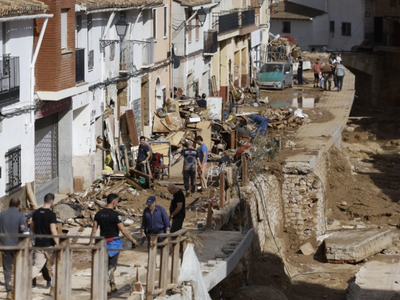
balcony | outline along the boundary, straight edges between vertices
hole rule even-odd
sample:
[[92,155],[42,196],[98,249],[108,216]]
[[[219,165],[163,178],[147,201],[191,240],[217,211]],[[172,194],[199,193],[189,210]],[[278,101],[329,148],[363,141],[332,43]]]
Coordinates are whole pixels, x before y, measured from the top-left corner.
[[19,57],[11,57],[7,55],[4,55],[2,60],[0,63],[0,108],[17,102],[19,101],[20,83],[20,78]]
[[218,35],[217,31],[211,30],[207,31],[205,31],[203,37],[204,35],[204,55],[212,55],[218,51]]
[[219,18],[219,27],[218,32],[219,34],[223,34],[231,31],[238,30],[239,28],[239,13],[237,12],[233,13],[232,13],[224,15],[220,15]]
[[150,38],[142,41],[138,40],[130,40],[126,41],[121,44],[121,53],[120,68],[120,72],[132,72],[144,68],[148,68],[154,65],[154,38]]
[[85,81],[85,49],[76,49],[76,83],[80,83]]
[[242,17],[241,22],[241,28],[247,27],[248,26],[255,25],[255,10],[246,10],[248,11],[243,11],[241,14]]

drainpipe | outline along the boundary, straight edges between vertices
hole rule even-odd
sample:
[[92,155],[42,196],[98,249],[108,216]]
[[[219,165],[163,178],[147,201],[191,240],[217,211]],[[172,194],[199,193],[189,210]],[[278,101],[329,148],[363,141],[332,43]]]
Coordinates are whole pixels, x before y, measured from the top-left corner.
[[[30,67],[30,92],[32,105],[36,104],[35,103],[34,94],[35,94],[34,90],[35,84],[35,66],[39,51],[40,50],[43,39],[44,33],[45,33],[49,18],[53,18],[53,14],[48,14],[50,15],[45,15],[33,16],[31,17],[38,18],[43,18],[45,19],[42,27],[36,47],[32,59]],[[35,119],[35,111],[31,111],[30,115],[31,119],[30,122],[29,127],[32,127],[34,123]],[[27,123],[26,126],[28,125]]]

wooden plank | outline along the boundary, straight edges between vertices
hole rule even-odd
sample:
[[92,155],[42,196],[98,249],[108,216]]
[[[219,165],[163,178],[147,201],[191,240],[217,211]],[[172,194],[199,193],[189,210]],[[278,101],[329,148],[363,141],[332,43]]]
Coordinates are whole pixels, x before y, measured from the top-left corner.
[[38,206],[35,195],[33,191],[32,184],[33,183],[29,182],[25,184],[28,198],[28,200],[30,204],[31,208],[36,209],[34,210],[38,209]]
[[160,263],[159,282],[159,286],[163,291],[161,292],[160,296],[165,296],[168,284],[170,283],[169,272],[168,264],[169,260],[169,255],[170,249],[169,245],[170,241],[170,237],[165,237],[167,238],[164,238],[163,242],[166,242],[166,246],[163,246],[161,250],[160,259]]
[[153,128],[153,133],[169,133],[170,131],[161,121],[163,120],[156,115],[154,115]]
[[198,135],[202,136],[203,140],[203,141],[206,145],[209,151],[211,151],[213,143],[211,139],[211,128],[210,130],[211,122],[209,121],[203,121],[198,123],[197,124],[197,128],[202,130],[199,133],[198,131]]
[[154,292],[156,275],[156,269],[157,247],[157,237],[155,236],[150,236],[150,245],[148,255],[147,275],[146,294],[146,299],[149,300],[153,300],[153,296]]
[[145,178],[146,184],[145,188],[149,188],[150,186],[151,175],[141,172],[133,168],[130,168],[129,171],[130,175],[135,178],[138,178],[140,176],[144,178]]
[[230,149],[236,149],[236,130],[234,130],[231,132]]
[[137,130],[133,110],[126,110],[125,115],[126,113],[126,122],[127,122],[130,139],[133,146],[138,146],[139,144],[139,139],[137,134]]
[[222,171],[219,176],[219,181],[220,185],[219,186],[220,192],[220,196],[219,207],[220,209],[224,208],[225,192],[225,179],[224,172]]
[[125,145],[124,152],[125,163],[126,169],[127,174],[128,172],[128,171],[130,167],[129,162],[129,160],[127,148]]
[[181,143],[181,141],[185,133],[182,131],[178,131],[180,132],[175,132],[167,136],[165,139],[166,140],[170,141],[172,146],[173,145],[176,146]]
[[205,229],[210,229],[212,226],[212,218],[213,208],[215,192],[215,189],[211,189],[209,192],[209,197],[208,208],[206,224]]
[[110,115],[109,118],[108,118],[104,120],[106,127],[107,134],[109,145],[110,143],[110,155],[113,161],[114,167],[115,170],[119,170],[118,168],[118,164],[115,155],[114,135],[112,129],[112,115]]
[[242,186],[246,186],[248,181],[248,176],[247,163],[247,159],[245,155],[243,153],[241,157],[242,163]]
[[171,246],[172,247],[171,254],[172,258],[171,269],[171,283],[176,284],[178,283],[179,271],[179,266],[180,258],[179,260],[180,249],[180,245],[179,241],[180,237],[178,236],[172,236],[171,238],[173,242]]

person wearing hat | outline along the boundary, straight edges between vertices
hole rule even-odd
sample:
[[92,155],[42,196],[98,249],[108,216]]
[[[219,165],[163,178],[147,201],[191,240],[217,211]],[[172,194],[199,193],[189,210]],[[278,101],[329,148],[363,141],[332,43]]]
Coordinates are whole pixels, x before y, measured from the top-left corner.
[[142,218],[141,233],[142,237],[147,237],[149,242],[150,242],[149,234],[153,234],[170,233],[170,223],[168,215],[165,209],[161,206],[157,205],[155,196],[149,196],[146,202],[146,206],[147,206],[144,210]]
[[[132,247],[135,247],[138,243],[129,233],[123,224],[122,219],[119,213],[115,211],[117,205],[120,197],[116,194],[111,193],[107,197],[107,203],[106,207],[97,212],[94,219],[91,236],[95,236],[98,228],[100,225],[100,236],[104,237],[107,241],[107,248],[120,249],[124,246],[119,236],[119,232],[122,232],[125,237],[132,242]],[[112,293],[117,291],[117,290],[114,278],[114,273],[117,266],[119,254],[119,250],[108,250],[108,282],[110,286],[110,292]],[[93,240],[91,240],[91,244],[93,244]]]

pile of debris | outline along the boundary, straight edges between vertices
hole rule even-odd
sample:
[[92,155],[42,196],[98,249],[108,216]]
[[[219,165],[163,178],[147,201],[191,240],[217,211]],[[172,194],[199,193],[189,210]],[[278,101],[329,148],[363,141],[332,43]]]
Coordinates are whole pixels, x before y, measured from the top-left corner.
[[298,109],[294,111],[292,109],[274,108],[268,108],[260,114],[263,116],[269,118],[269,126],[274,129],[279,129],[277,130],[288,128],[298,128],[303,125],[310,123],[310,120],[307,115],[303,113],[301,109]]

